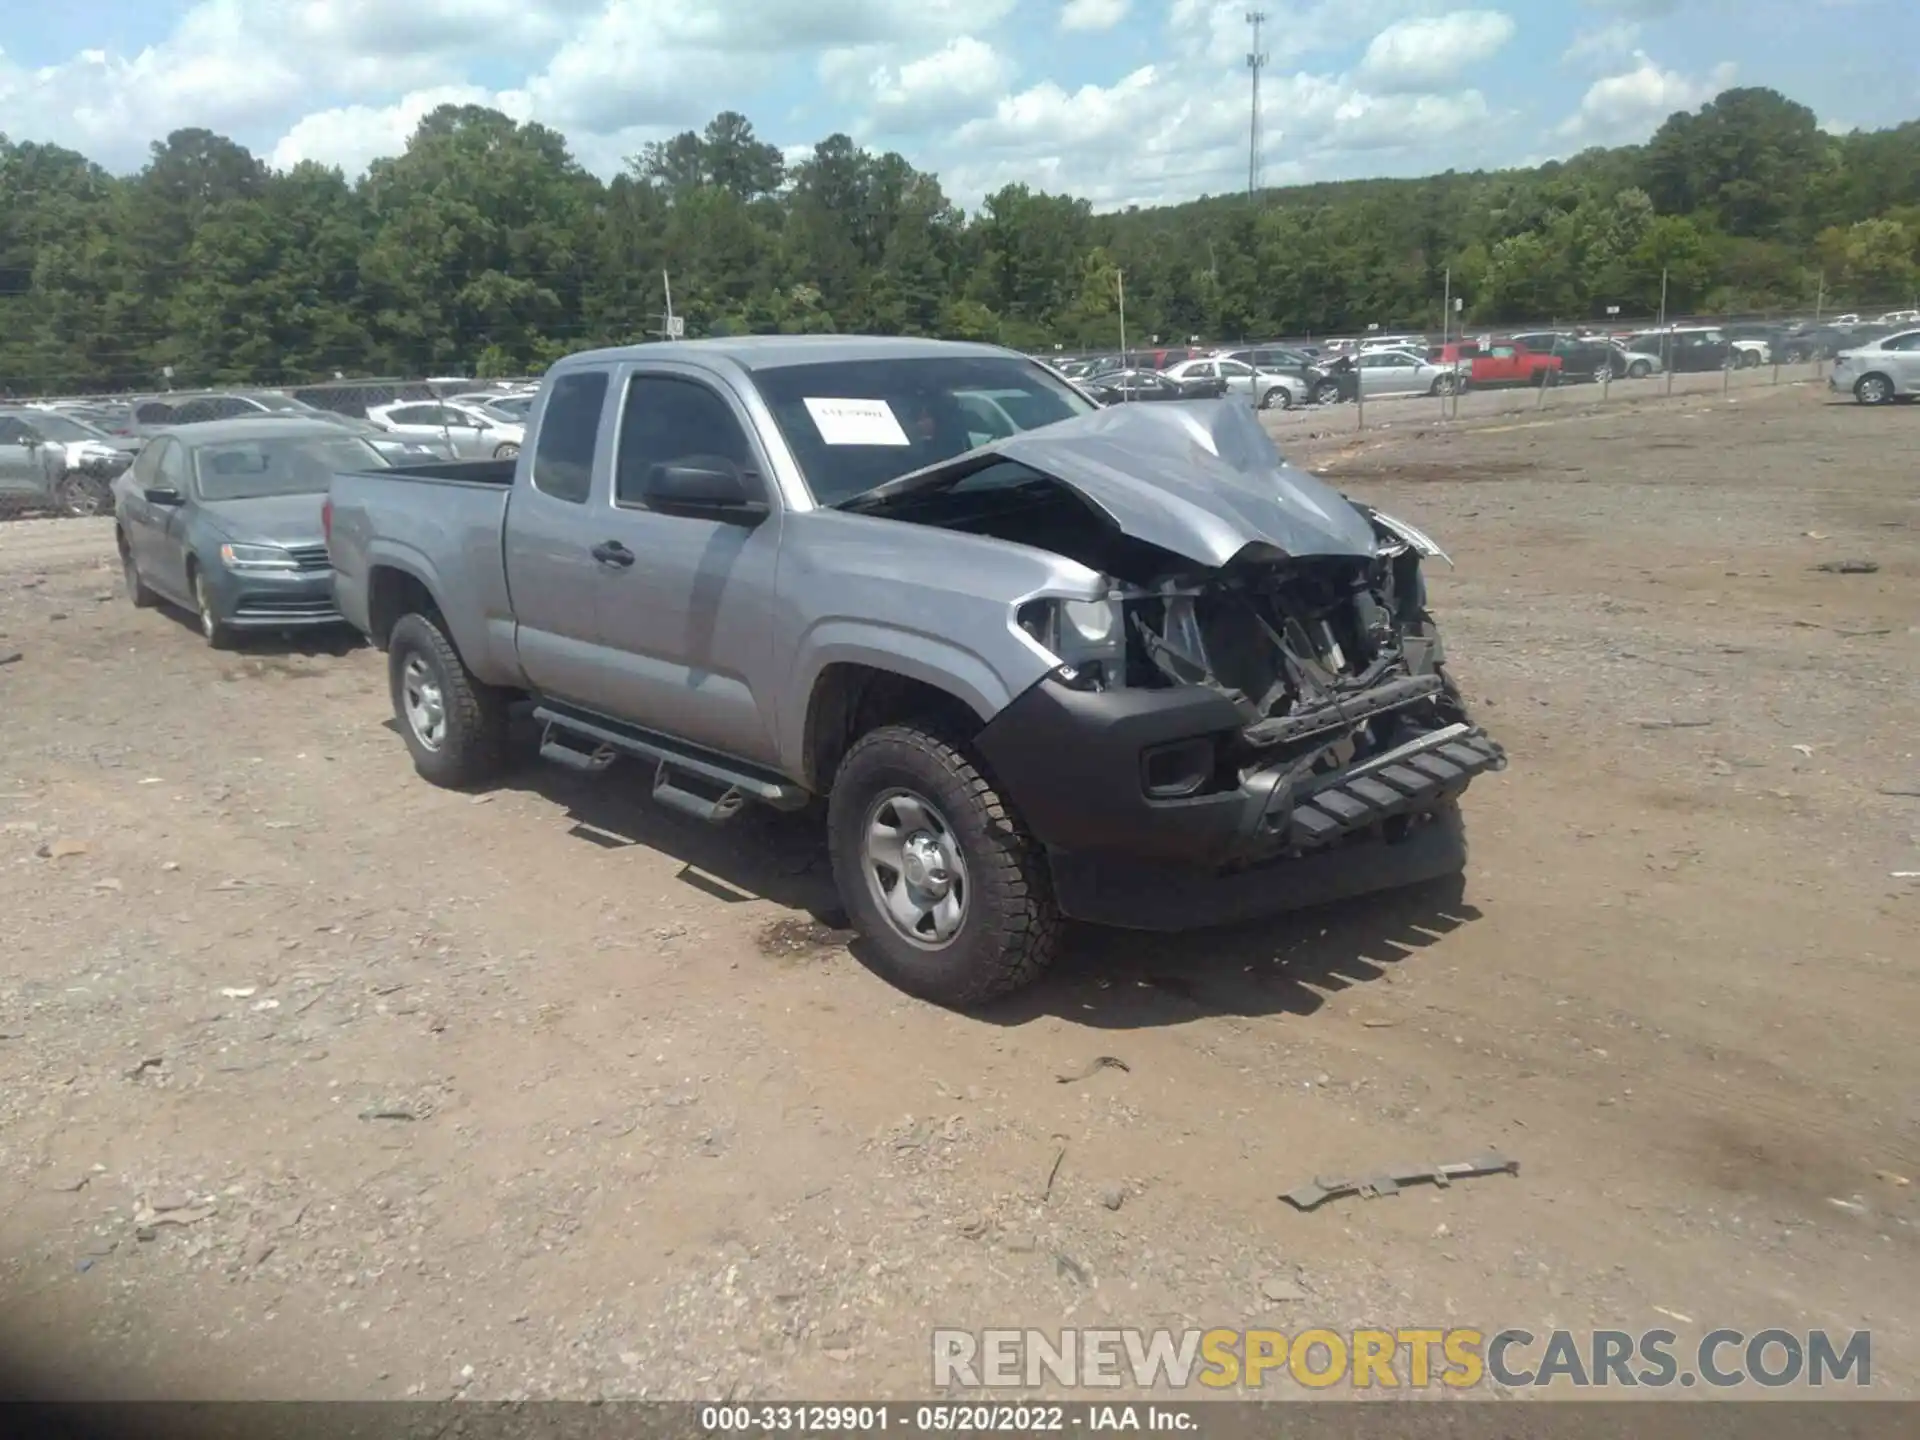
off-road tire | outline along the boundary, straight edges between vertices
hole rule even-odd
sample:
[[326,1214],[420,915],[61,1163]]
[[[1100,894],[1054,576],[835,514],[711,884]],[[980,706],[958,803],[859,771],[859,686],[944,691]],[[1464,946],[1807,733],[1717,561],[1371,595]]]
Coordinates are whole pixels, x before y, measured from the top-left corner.
[[[854,927],[866,938],[876,970],[905,992],[950,1007],[969,1007],[1027,986],[1043,974],[1055,958],[1061,925],[1045,855],[963,746],[933,720],[877,727],[856,741],[837,768],[828,804],[828,839],[836,886]],[[920,949],[900,935],[878,906],[867,880],[864,828],[871,805],[883,792],[898,787],[922,794],[942,812],[959,843],[971,889],[964,920],[955,939],[939,950]]]
[[124,583],[128,599],[134,608],[147,609],[157,607],[160,597],[145,582],[141,575],[124,532],[116,531],[116,539],[122,566]]
[[[509,748],[509,697],[474,677],[435,617],[414,613],[402,617],[394,626],[388,640],[389,689],[396,721],[420,777],[442,788],[464,788],[487,782],[507,769]],[[418,655],[438,681],[445,713],[446,735],[438,748],[430,748],[417,737],[407,717],[402,695],[403,673],[408,658]]]

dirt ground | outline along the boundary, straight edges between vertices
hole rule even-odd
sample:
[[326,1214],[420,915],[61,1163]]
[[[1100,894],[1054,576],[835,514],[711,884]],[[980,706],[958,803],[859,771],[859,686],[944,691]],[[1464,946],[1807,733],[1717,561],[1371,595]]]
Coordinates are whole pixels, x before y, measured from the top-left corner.
[[[0,528],[0,667],[0,1308],[16,1351],[96,1393],[255,1397],[911,1397],[928,1393],[933,1325],[1219,1325],[1872,1328],[1877,1393],[1920,1394],[1920,1084],[1920,880],[1920,695],[1920,409],[1858,410],[1805,386],[1365,434],[1278,431],[1295,459],[1438,536],[1459,566],[1433,579],[1456,670],[1514,763],[1467,796],[1474,860],[1465,882],[1228,932],[1160,938],[1083,930],[1045,984],[980,1016],[937,1011],[888,990],[807,909],[830,903],[818,838],[798,822],[753,816],[713,831],[651,809],[642,776],[587,778],[536,766],[477,799],[419,783],[390,724],[380,656],[354,647],[209,652],[185,620],[125,603],[104,521],[25,521]],[[1296,1213],[1275,1197],[1315,1175],[1469,1156],[1496,1146],[1520,1173]],[[1814,569],[1858,557],[1874,574]]]

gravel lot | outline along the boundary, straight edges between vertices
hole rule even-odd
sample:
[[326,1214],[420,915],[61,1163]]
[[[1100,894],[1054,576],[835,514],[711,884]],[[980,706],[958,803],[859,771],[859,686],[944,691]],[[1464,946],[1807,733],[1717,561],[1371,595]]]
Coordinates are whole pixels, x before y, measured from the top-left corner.
[[[1440,537],[1459,566],[1434,582],[1456,667],[1514,764],[1467,797],[1475,854],[1467,882],[1242,930],[1169,939],[1084,931],[1044,986],[978,1017],[939,1012],[890,992],[807,909],[828,903],[825,857],[805,824],[759,816],[711,831],[652,810],[639,775],[592,780],[537,766],[477,799],[419,784],[389,723],[380,656],[352,647],[208,652],[185,620],[125,603],[105,521],[25,521],[1,527],[0,780],[0,1297],[15,1352],[98,1393],[265,1397],[916,1396],[929,1390],[927,1331],[936,1324],[1351,1325],[1872,1327],[1877,1390],[1920,1394],[1918,1193],[1920,881],[1920,788],[1915,666],[1920,639],[1920,409],[1861,410],[1807,386],[1565,405],[1442,428],[1413,412],[1378,434],[1277,417],[1292,456]],[[1275,1197],[1315,1175],[1465,1157],[1493,1145],[1520,1161],[1520,1173],[1296,1214]],[[1814,569],[1858,558],[1873,574]]]

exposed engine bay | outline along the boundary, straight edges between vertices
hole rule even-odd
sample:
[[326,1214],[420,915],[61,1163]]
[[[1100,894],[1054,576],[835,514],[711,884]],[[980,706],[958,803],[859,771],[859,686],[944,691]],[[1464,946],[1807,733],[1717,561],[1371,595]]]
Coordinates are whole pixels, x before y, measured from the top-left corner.
[[1428,733],[1465,722],[1460,698],[1445,673],[1441,641],[1426,607],[1422,560],[1439,549],[1417,531],[1356,505],[1377,538],[1371,554],[1278,557],[1271,546],[1250,543],[1232,563],[1214,570],[1120,533],[1064,484],[1003,462],[968,481],[905,498],[887,509],[895,517],[1033,545],[1082,561],[1110,579],[1108,595],[1101,601],[1035,600],[1022,607],[1017,621],[1033,640],[1062,663],[1056,677],[1078,688],[1098,690],[1206,686],[1230,700],[1242,718],[1241,731],[1224,754],[1230,773],[1161,777],[1169,795],[1240,783],[1238,772],[1289,762],[1302,774],[1339,769]]
[[1379,552],[1365,560],[1345,556],[1282,560],[1251,559],[1212,574],[1169,573],[1145,585],[1116,584],[1104,602],[1038,601],[1023,609],[1019,623],[1064,664],[1059,679],[1093,690],[1202,685],[1229,699],[1243,720],[1236,743],[1218,752],[1233,774],[1177,774],[1177,756],[1156,786],[1173,795],[1238,783],[1246,771],[1286,762],[1296,778],[1339,769],[1394,749],[1416,736],[1465,723],[1464,708],[1446,673],[1439,634],[1425,608],[1425,590],[1415,545],[1382,526]]

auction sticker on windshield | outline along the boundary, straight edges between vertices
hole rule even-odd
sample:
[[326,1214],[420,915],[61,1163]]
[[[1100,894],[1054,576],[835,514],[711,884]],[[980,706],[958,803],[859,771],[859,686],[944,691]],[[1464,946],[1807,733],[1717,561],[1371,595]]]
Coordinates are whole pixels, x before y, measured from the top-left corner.
[[804,402],[824,443],[833,446],[909,446],[911,442],[886,400],[806,397]]

